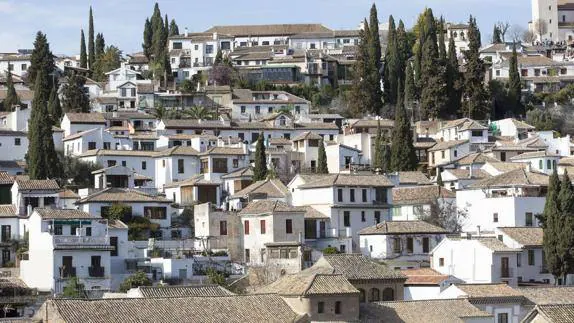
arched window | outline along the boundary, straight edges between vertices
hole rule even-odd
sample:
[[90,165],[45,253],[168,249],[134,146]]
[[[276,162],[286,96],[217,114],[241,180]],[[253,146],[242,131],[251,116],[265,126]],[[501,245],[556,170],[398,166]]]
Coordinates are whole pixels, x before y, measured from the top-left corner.
[[375,288],[373,288],[370,290],[369,301],[371,302],[375,302],[380,301],[380,293],[379,289]]
[[360,288],[358,289],[360,293],[360,301],[361,303],[365,302],[365,290],[364,290]]
[[455,38],[457,37],[457,33],[455,30],[452,34],[452,37]]
[[391,288],[385,288],[383,291],[383,301],[393,301],[395,300],[394,295],[394,290]]
[[465,40],[465,36],[464,32],[460,32],[460,38],[464,40]]

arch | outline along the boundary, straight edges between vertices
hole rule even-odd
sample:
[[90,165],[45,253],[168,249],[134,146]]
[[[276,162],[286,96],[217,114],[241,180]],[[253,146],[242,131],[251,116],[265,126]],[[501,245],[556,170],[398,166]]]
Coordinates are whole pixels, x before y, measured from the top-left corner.
[[383,301],[391,301],[395,300],[394,293],[394,289],[389,287],[383,290]]
[[360,297],[359,301],[362,303],[364,303],[366,299],[365,290],[360,288],[358,289],[360,293]]
[[371,302],[375,302],[380,301],[380,293],[379,289],[375,288],[373,288],[370,290],[369,297],[369,301]]
[[452,37],[455,38],[456,38],[458,34],[457,33],[455,30],[452,34]]

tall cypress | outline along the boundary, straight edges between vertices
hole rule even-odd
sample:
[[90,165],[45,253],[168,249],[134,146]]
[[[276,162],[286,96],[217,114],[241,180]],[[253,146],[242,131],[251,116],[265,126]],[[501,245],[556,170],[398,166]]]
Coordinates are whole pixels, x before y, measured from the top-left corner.
[[255,158],[253,172],[254,173],[253,177],[253,181],[257,181],[266,179],[267,177],[268,170],[267,166],[267,162],[265,150],[264,135],[261,131],[256,145]]
[[169,26],[169,36],[175,36],[179,35],[179,29],[177,24],[175,20],[176,19],[172,19]]
[[414,77],[414,73],[412,63],[407,61],[406,63],[405,80],[404,103],[406,109],[414,109],[414,103],[416,99],[416,87]]
[[441,62],[445,62],[447,58],[447,55],[445,43],[444,19],[441,16],[438,26],[438,55],[439,59]]
[[390,14],[389,21],[389,27],[387,39],[387,44],[384,61],[385,61],[383,79],[385,103],[392,104],[396,104],[397,96],[398,76],[396,72],[398,68],[398,46],[396,38],[396,31],[394,18]]
[[508,90],[508,94],[509,104],[513,111],[512,111],[514,115],[520,115],[524,113],[523,106],[521,102],[521,96],[522,86],[521,81],[520,74],[518,70],[517,53],[515,44],[513,44],[513,48],[512,55],[509,62],[509,73]]
[[447,99],[445,74],[444,67],[439,57],[439,52],[437,44],[437,33],[436,22],[431,9],[427,9],[425,15],[425,38],[422,49],[421,76],[422,83],[420,104],[421,108],[422,118],[436,119],[440,116],[443,116],[446,109]]
[[104,54],[105,50],[105,41],[104,37],[102,33],[98,33],[96,36],[95,45],[95,55],[96,61]]
[[460,112],[461,106],[460,87],[461,89],[461,79],[457,54],[454,39],[451,34],[449,38],[448,55],[446,65],[447,84],[448,100],[448,107],[447,109],[448,113],[451,117],[455,115]]
[[[85,41],[84,32],[82,28],[81,31],[81,36],[80,55],[80,67],[85,68],[87,68],[88,61],[87,56],[86,49],[86,45]],[[90,67],[93,68],[93,66]]]
[[364,113],[369,113],[372,106],[371,97],[367,92],[368,91],[367,80],[372,60],[370,58],[369,44],[370,34],[368,23],[365,18],[364,23],[364,28],[358,31],[360,40],[356,51],[357,55],[354,66],[353,81],[351,89],[351,96],[353,104],[351,107],[352,111],[351,112],[354,117],[361,117]]
[[560,206],[561,216],[559,220],[559,229],[557,245],[557,252],[561,267],[561,276],[565,282],[567,274],[572,273],[574,269],[574,188],[568,174],[567,170],[565,170],[561,183],[560,192],[558,196],[558,201]]
[[[404,23],[400,19],[398,26],[396,30],[396,39],[398,58],[397,70],[398,78],[401,88],[406,88],[404,83],[406,79],[405,75],[407,62],[409,58],[411,50],[411,45],[408,38]],[[403,95],[402,93],[397,93],[397,97],[399,95]],[[398,92],[398,85],[397,87],[397,92]]]
[[503,43],[501,32],[497,25],[495,23],[492,38],[492,43],[497,44]]
[[370,11],[370,18],[369,29],[371,36],[369,37],[370,45],[370,59],[372,60],[370,68],[370,72],[368,75],[368,83],[369,87],[368,94],[372,96],[371,100],[373,105],[370,110],[370,113],[375,114],[380,114],[383,110],[383,92],[381,88],[381,70],[382,66],[381,57],[382,59],[381,45],[379,31],[379,23],[376,5],[373,4]]
[[469,42],[468,49],[464,53],[466,62],[465,66],[463,96],[463,116],[475,119],[486,119],[490,111],[487,100],[488,96],[483,83],[485,76],[485,72],[482,59],[478,56],[481,45],[480,34],[475,18],[470,15],[468,32],[467,34]]
[[384,161],[383,160],[383,140],[382,131],[380,123],[380,120],[378,120],[377,129],[377,135],[375,139],[373,158],[372,165],[374,169],[382,169]]
[[320,140],[318,150],[317,170],[315,171],[319,174],[327,174],[329,173],[328,166],[327,162],[328,162],[327,158],[326,153],[324,142],[323,140]]
[[555,169],[551,177],[550,175],[548,190],[545,203],[544,210],[539,219],[543,227],[543,248],[546,259],[547,268],[552,275],[557,278],[561,276],[561,261],[558,249],[560,226],[560,205],[558,196],[561,187],[559,177]]
[[370,39],[372,43],[371,42],[372,50],[372,57],[375,63],[377,71],[380,71],[382,66],[381,59],[382,54],[381,49],[381,45],[379,31],[379,23],[377,9],[374,2],[370,10],[370,17],[369,26],[371,35]]
[[94,28],[93,15],[92,8],[90,5],[89,16],[89,22],[88,49],[88,64],[90,69],[93,69],[95,61],[95,47],[94,32]]
[[61,106],[58,94],[58,86],[56,82],[53,83],[52,89],[50,93],[48,104],[48,112],[51,118],[52,122],[52,124],[58,126],[63,115]]
[[402,102],[402,96],[400,96],[396,106],[394,126],[392,134],[390,167],[392,171],[409,171],[416,170],[417,166],[417,162],[416,153],[413,144],[413,135],[411,131],[411,124],[406,111]]
[[5,99],[2,102],[3,107],[3,111],[12,111],[12,108],[16,105],[20,105],[20,101],[14,86],[11,72],[7,70],[6,75],[6,85],[7,91]]
[[152,42],[153,36],[152,25],[149,19],[150,18],[146,18],[145,25],[144,24],[143,42],[142,46],[144,54],[148,59],[150,59],[153,52],[153,47]]
[[[28,82],[36,82],[37,73],[42,70],[47,77],[54,71],[55,67],[54,58],[56,57],[52,54],[46,35],[39,31],[38,30],[34,43],[34,48],[31,54],[30,62],[30,66],[27,71],[27,76]],[[40,88],[43,96],[48,97],[50,90],[50,86],[44,88]]]

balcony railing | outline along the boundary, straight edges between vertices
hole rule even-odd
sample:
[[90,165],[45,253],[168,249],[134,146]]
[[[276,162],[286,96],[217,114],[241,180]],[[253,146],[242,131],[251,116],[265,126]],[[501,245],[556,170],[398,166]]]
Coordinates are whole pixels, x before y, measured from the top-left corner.
[[60,278],[69,278],[76,277],[76,267],[67,267],[69,268],[63,267],[59,267]]
[[57,245],[105,245],[109,244],[108,236],[102,237],[80,236],[54,236],[54,244]]
[[104,277],[104,273],[105,273],[104,267],[94,267],[90,266],[88,269],[89,275],[91,277]]

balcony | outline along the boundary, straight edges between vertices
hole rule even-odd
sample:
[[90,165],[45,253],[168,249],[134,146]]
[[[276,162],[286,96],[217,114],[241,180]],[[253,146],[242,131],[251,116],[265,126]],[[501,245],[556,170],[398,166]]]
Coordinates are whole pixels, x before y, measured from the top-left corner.
[[102,237],[80,236],[53,236],[54,246],[67,246],[74,245],[72,246],[85,245],[108,245],[109,241],[107,236]]
[[69,278],[76,277],[76,267],[59,267],[59,270],[60,278],[66,279]]
[[97,277],[101,278],[104,277],[104,273],[105,273],[104,267],[93,267],[91,265],[88,269],[89,276],[92,277]]

